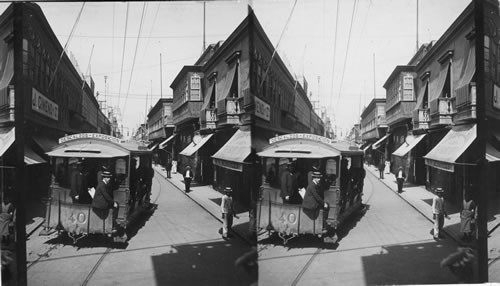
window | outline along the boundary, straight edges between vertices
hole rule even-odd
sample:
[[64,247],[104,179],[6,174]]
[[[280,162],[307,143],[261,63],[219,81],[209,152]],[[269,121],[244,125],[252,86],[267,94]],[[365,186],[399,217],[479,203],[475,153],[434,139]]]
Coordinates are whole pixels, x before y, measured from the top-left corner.
[[409,75],[405,75],[403,78],[403,100],[411,101],[414,100],[414,96],[413,95],[414,93],[413,76]]
[[191,76],[190,85],[190,92],[189,96],[190,96],[189,100],[195,101],[199,101],[201,98],[201,94],[200,90],[201,86],[200,81],[200,76],[197,74],[195,74]]

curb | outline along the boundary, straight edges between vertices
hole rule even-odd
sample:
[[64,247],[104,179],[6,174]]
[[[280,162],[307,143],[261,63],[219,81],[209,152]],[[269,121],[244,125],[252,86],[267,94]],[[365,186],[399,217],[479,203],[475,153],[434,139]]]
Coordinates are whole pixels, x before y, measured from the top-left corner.
[[[414,206],[411,202],[404,197],[398,194],[399,197],[414,209],[431,222],[434,223],[434,220],[432,219],[418,208]],[[390,185],[383,180],[379,178],[365,165],[364,168],[372,175],[386,186],[395,193],[397,193],[397,191],[393,189]],[[447,231],[443,228],[443,230],[442,230],[444,233],[458,244],[461,244],[461,240],[452,235]]]
[[[222,218],[221,220],[219,214],[215,214],[208,209],[203,206],[200,202],[191,196],[180,189],[175,183],[171,182],[173,178],[168,178],[158,170],[154,168],[155,172],[157,173],[167,181],[173,185],[177,190],[181,191],[184,195],[188,197],[194,202],[211,215],[218,221],[222,224]],[[252,246],[256,243],[252,242],[249,238],[248,240],[247,235],[243,234],[238,231],[232,228],[232,232],[241,239],[245,241],[247,243]]]

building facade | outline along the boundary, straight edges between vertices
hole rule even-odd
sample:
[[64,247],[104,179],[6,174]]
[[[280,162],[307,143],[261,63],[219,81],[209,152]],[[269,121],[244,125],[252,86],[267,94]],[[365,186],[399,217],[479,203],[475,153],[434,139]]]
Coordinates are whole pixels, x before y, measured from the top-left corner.
[[[94,85],[91,77],[86,78],[79,73],[63,50],[39,6],[34,3],[11,4],[0,17],[0,56],[2,64],[0,86],[0,136],[7,143],[2,146],[0,155],[1,165],[6,167],[16,165],[12,158],[16,148],[24,148],[26,169],[27,175],[38,179],[30,180],[28,197],[39,197],[47,195],[49,181],[48,164],[48,157],[44,154],[57,144],[57,139],[67,134],[86,132],[110,132],[110,122],[100,109],[94,94]],[[15,103],[21,96],[24,103],[23,111],[24,117],[23,131],[25,140],[25,146],[17,146],[14,141]],[[22,30],[14,30],[13,5],[20,5],[22,12]],[[22,51],[22,61],[14,61],[14,54],[17,50]],[[22,37],[21,46],[16,46],[15,37]],[[12,183],[2,179],[2,187]],[[2,174],[3,178],[13,178],[8,174]],[[2,172],[8,172],[9,168],[1,168]],[[15,75],[14,71],[23,71]]]
[[147,116],[147,120],[148,140],[152,146],[153,156],[155,163],[165,165],[168,160],[172,160],[172,150],[173,144],[172,140],[166,142],[164,141],[173,135],[175,126],[173,119],[172,105],[173,101],[172,97],[167,98],[160,98],[154,106],[152,107]]
[[387,128],[385,109],[386,100],[383,98],[374,98],[363,111],[361,115],[360,133],[363,144],[362,146],[365,152],[365,159],[368,164],[373,164],[377,167],[380,161],[385,161],[386,156],[385,153],[385,143],[387,136]]

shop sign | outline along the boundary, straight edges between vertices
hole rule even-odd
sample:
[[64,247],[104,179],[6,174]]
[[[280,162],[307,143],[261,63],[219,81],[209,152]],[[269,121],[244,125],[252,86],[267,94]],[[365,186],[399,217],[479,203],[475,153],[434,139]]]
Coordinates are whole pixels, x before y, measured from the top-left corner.
[[122,140],[118,138],[109,135],[96,133],[79,133],[81,134],[76,134],[70,135],[60,138],[59,137],[58,143],[61,144],[70,141],[82,139],[98,139],[112,142],[117,143],[122,143]]
[[236,162],[234,162],[223,160],[213,158],[213,164],[221,167],[236,171],[241,172],[243,172],[243,164]]
[[34,88],[32,90],[32,110],[33,110],[43,115],[55,120],[58,120],[58,105],[43,95]]
[[270,139],[269,142],[271,144],[282,141],[286,140],[299,139],[305,139],[324,143],[329,144],[335,143],[335,141],[331,139],[321,136],[313,134],[301,133],[295,133],[291,134],[287,134],[275,137]]
[[263,101],[257,97],[254,97],[255,105],[255,115],[265,120],[270,121],[270,105]]

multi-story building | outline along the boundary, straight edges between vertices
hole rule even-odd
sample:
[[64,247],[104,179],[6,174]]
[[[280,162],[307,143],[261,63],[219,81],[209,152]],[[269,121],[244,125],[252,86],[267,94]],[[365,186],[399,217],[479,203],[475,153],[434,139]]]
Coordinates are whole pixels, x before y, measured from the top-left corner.
[[365,160],[370,164],[378,165],[381,160],[385,162],[385,142],[388,136],[386,133],[387,129],[385,109],[386,99],[382,98],[373,98],[361,114],[361,123],[360,125],[361,139],[363,143],[363,149],[365,152]]
[[[178,75],[171,86],[174,91],[174,118],[177,136],[185,136],[180,153],[181,171],[185,162],[195,168],[195,178],[201,181],[213,183],[216,188],[231,186],[235,191],[235,199],[245,205],[249,205],[253,193],[257,192],[261,183],[260,168],[256,163],[257,159],[255,154],[268,145],[268,140],[277,135],[295,132],[314,133],[320,135],[324,133],[323,121],[314,111],[303,84],[294,78],[273,47],[251,9],[248,16],[225,41],[210,45],[194,66],[185,66]],[[184,113],[176,110],[182,108],[175,103],[182,102],[186,91],[180,84],[195,74],[201,78],[201,89],[203,93],[201,101],[189,99]],[[281,166],[281,170],[285,169],[284,162],[278,162],[277,166]],[[199,123],[195,118],[198,109]]]
[[153,145],[152,149],[153,151],[153,157],[156,163],[165,165],[168,160],[172,160],[172,154],[173,140],[165,141],[173,135],[174,129],[174,125],[172,109],[172,104],[173,100],[171,96],[166,98],[160,98],[154,106],[152,107],[147,116],[148,139]]
[[[49,174],[46,153],[57,143],[57,139],[67,134],[86,132],[110,132],[109,122],[100,109],[94,94],[93,80],[89,76],[87,80],[76,70],[57,39],[39,6],[34,3],[12,3],[0,17],[0,58],[2,64],[0,86],[0,141],[5,142],[0,149],[0,166],[15,166],[14,158],[15,148],[24,148],[27,175],[31,177],[28,195],[33,197],[46,196],[49,182]],[[17,117],[14,111],[15,101],[22,99],[24,103],[24,122],[22,131],[25,139],[25,146],[17,146],[14,140],[14,123]],[[14,27],[14,5],[18,5],[22,26]],[[0,168],[3,178],[14,178],[7,173],[9,168]],[[21,50],[22,61],[14,61],[14,54]],[[13,183],[6,179],[2,179],[2,187]]]

